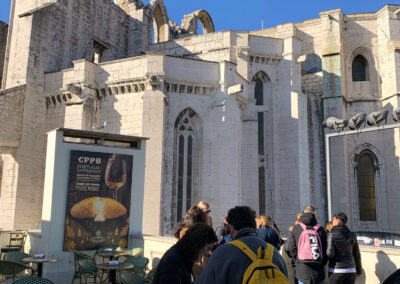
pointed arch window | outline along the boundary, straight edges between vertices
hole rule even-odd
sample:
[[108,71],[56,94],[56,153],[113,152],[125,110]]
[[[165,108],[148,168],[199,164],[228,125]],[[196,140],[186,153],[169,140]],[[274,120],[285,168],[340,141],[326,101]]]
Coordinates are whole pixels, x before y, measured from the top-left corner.
[[195,152],[198,148],[200,132],[200,128],[198,115],[192,109],[186,109],[180,113],[175,123],[175,144],[176,142],[175,151],[175,166],[173,188],[174,195],[176,199],[176,222],[179,222],[184,214],[191,206],[193,197],[193,188],[195,187],[193,178],[195,174],[194,166],[196,154]]
[[375,165],[377,161],[375,155],[367,150],[360,153],[356,158],[356,162],[357,164],[356,169],[358,190],[359,208],[359,215],[360,221],[377,221],[376,210],[376,205],[375,182],[375,173],[376,175]]
[[368,68],[368,63],[367,59],[363,56],[359,54],[353,59],[352,66],[352,77],[353,81],[367,81],[369,80]]
[[[260,214],[265,212],[265,172],[264,159],[265,161],[264,152],[264,113],[260,112],[258,114],[258,143],[259,167],[258,177],[259,183],[259,208]],[[255,93],[256,105],[263,105],[264,103],[263,81],[258,77],[255,82],[256,84],[255,89]]]

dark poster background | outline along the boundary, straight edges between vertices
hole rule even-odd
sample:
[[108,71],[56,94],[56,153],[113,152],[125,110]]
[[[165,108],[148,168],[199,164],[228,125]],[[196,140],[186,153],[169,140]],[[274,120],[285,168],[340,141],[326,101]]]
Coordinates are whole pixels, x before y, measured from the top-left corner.
[[89,250],[96,249],[104,245],[114,244],[124,248],[128,246],[129,220],[132,178],[132,167],[133,157],[130,155],[125,155],[71,150],[69,180],[66,214],[64,241],[64,250],[69,251],[73,249],[82,250]]

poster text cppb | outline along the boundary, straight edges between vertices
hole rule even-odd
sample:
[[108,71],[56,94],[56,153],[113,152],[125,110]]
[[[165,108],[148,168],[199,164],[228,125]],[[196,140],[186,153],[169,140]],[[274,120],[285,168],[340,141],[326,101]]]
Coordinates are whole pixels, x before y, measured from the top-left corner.
[[110,244],[124,248],[128,245],[130,207],[132,178],[132,171],[133,157],[130,155],[115,154],[72,150],[70,160],[69,181],[66,214],[64,241],[64,250],[69,251],[73,249],[82,250],[89,250],[96,249],[102,246]]

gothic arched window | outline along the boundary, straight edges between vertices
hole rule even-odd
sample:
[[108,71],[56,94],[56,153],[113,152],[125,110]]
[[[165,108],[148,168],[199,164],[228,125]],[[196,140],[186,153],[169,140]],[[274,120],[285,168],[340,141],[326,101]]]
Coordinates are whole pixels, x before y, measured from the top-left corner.
[[368,63],[367,59],[363,56],[359,54],[354,59],[352,63],[352,80],[355,81],[367,81],[369,80],[368,71]]
[[374,154],[368,150],[360,153],[356,158],[356,162],[357,164],[356,169],[358,190],[359,208],[359,215],[360,221],[377,221],[376,212],[376,206],[375,183],[375,163],[376,159]]
[[174,196],[176,200],[176,221],[179,222],[183,215],[191,206],[193,195],[193,190],[195,186],[193,179],[195,172],[195,159],[196,155],[195,151],[198,151],[198,143],[201,130],[198,116],[192,109],[186,109],[180,113],[175,123],[175,152],[174,150],[175,166],[173,188]]
[[[265,212],[265,172],[264,159],[265,161],[264,152],[264,113],[259,111],[258,116],[258,151],[259,159],[263,161],[260,162],[258,177],[259,177],[259,208],[260,214]],[[255,93],[256,105],[263,105],[264,103],[263,81],[258,77],[255,82],[256,84],[255,89]]]

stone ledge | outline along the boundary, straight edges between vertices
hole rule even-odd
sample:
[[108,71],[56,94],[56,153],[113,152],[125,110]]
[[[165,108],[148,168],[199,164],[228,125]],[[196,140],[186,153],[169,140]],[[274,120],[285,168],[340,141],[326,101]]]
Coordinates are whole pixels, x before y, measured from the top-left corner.
[[377,253],[380,254],[395,255],[400,256],[400,249],[394,248],[380,247],[376,247],[364,246],[360,245],[360,251],[363,252]]
[[162,236],[149,235],[145,235],[138,233],[132,233],[134,234],[130,234],[130,238],[147,240],[151,241],[155,241],[165,243],[175,244],[177,241],[175,238]]

